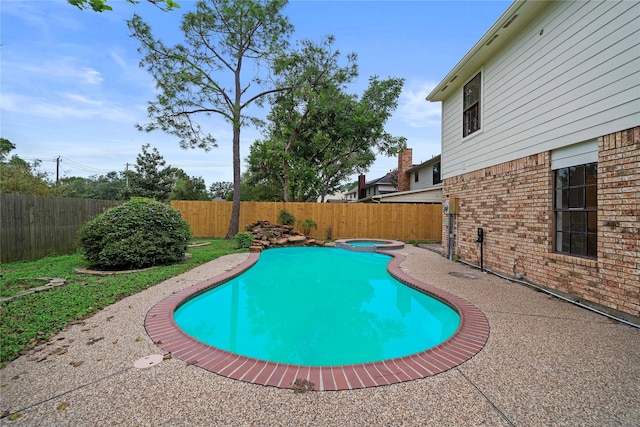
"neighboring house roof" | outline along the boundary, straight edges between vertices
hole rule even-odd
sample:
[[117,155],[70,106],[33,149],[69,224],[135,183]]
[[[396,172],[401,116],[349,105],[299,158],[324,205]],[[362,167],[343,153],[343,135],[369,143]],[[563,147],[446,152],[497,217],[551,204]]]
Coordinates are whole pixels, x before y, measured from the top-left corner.
[[364,188],[368,188],[377,185],[393,185],[391,182],[392,173],[390,172],[385,175],[385,176],[366,182]]
[[473,47],[429,94],[426,99],[432,102],[443,101],[472,76],[487,60],[498,52],[502,46],[530,21],[541,10],[548,5],[547,1],[516,0]]

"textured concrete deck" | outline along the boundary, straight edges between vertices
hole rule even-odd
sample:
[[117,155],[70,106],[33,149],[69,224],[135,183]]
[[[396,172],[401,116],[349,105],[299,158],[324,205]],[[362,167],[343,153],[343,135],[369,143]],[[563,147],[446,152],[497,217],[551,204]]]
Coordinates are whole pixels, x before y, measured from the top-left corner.
[[144,327],[145,316],[152,306],[177,291],[231,269],[246,259],[246,253],[220,258],[117,303],[52,338],[48,344],[12,362],[0,371],[0,412],[21,415],[15,422],[2,417],[0,425],[64,426],[105,425],[203,426],[224,425],[491,425],[541,426],[556,425],[581,426],[640,426],[640,330],[625,325],[519,285],[448,260],[428,250],[408,246],[400,251],[407,257],[400,267],[405,273],[469,301],[481,309],[489,321],[490,333],[486,346],[475,357],[454,368],[434,376],[405,383],[357,390],[301,393],[237,381],[219,376],[170,356],[144,370],[133,366],[138,359],[165,352],[151,341]]

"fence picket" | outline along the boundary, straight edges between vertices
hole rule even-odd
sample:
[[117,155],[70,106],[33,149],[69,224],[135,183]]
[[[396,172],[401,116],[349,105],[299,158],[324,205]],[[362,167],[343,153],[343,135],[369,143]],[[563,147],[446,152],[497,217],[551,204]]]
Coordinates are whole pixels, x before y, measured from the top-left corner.
[[[344,203],[256,202],[242,202],[240,212],[240,231],[244,231],[245,226],[259,220],[266,220],[277,224],[279,214],[282,209],[288,210],[296,219],[295,230],[302,232],[301,221],[312,218],[317,224],[317,229],[312,229],[310,235],[317,238],[325,238],[328,226],[333,228],[333,239],[348,238],[378,238],[404,240],[441,240],[442,221],[441,204],[378,204]],[[224,237],[228,229],[231,211],[231,202],[187,201],[172,201],[171,205],[179,210],[190,225],[194,237]]]
[[[327,228],[332,227],[332,238],[372,238],[405,240],[441,240],[442,217],[440,204],[393,204],[266,202],[242,202],[240,214],[240,231],[244,231],[246,225],[262,219],[277,224],[280,211],[286,208],[296,219],[295,230],[302,232],[301,221],[312,218],[317,224],[317,229],[311,229],[310,237],[323,238],[327,237]],[[77,251],[76,234],[82,224],[111,207],[119,205],[120,201],[111,201],[11,194],[0,194],[0,259],[2,263],[34,260],[53,254],[67,254]],[[232,202],[190,201],[172,201],[171,205],[177,208],[190,225],[194,237],[224,237],[228,230]]]
[[67,254],[77,251],[76,233],[85,222],[111,207],[118,205],[123,202],[87,199],[79,199],[13,194],[0,194],[0,262],[5,263],[19,261],[27,261],[39,259],[54,254]]

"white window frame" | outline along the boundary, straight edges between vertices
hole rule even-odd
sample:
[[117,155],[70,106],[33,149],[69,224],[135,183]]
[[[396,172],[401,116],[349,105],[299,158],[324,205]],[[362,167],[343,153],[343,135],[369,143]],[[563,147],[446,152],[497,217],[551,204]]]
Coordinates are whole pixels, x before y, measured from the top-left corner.
[[[460,90],[461,99],[459,116],[461,120],[461,137],[463,141],[465,141],[478,135],[483,133],[485,121],[485,110],[484,106],[485,92],[485,86],[484,82],[485,76],[484,67],[476,72],[466,81],[465,81]],[[469,82],[475,78],[480,73],[480,96],[479,103],[480,115],[480,125],[477,130],[465,136],[464,135],[464,88]]]

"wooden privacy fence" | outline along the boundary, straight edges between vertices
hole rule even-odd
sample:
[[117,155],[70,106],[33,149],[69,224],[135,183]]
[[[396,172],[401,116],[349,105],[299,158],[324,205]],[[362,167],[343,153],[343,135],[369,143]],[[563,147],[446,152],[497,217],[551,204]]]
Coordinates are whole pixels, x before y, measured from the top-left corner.
[[[394,204],[356,203],[309,203],[287,202],[241,202],[240,217],[240,231],[245,231],[245,226],[259,220],[266,220],[276,224],[282,208],[288,211],[296,218],[295,230],[302,231],[300,222],[306,219],[313,219],[317,224],[317,229],[311,229],[310,237],[323,238],[327,237],[327,228],[331,227],[333,239],[348,238],[373,238],[403,240],[427,240],[440,241],[442,229],[442,208],[440,204]],[[171,205],[178,209],[191,227],[193,237],[224,237],[228,231],[232,202],[188,201],[172,201]]]
[[54,254],[65,254],[74,253],[77,249],[76,234],[80,227],[86,222],[109,208],[120,204],[122,202],[87,199],[78,199],[12,194],[0,194],[0,258],[1,262],[27,261],[39,259]]

